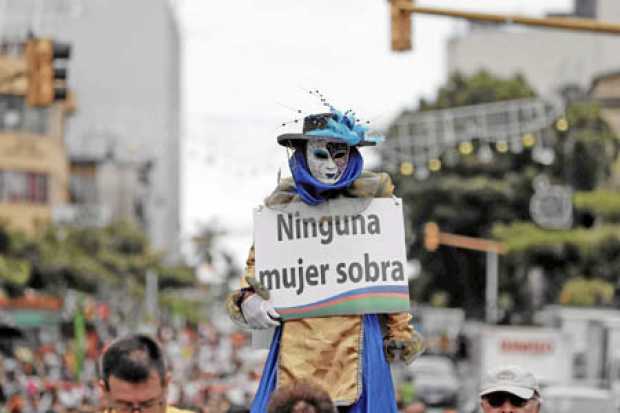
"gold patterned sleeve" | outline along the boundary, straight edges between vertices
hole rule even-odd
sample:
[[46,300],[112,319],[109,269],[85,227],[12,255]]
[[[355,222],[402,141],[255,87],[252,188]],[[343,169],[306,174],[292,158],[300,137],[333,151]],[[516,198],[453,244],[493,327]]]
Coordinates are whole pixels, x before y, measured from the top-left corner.
[[234,291],[227,297],[226,304],[226,309],[231,319],[238,324],[245,326],[247,323],[243,316],[240,306],[246,293],[245,289],[249,287],[246,277],[254,277],[255,269],[255,249],[253,244],[249,252],[246,264],[244,275],[241,279],[240,284],[240,289]]
[[391,197],[394,195],[394,191],[395,187],[389,174],[384,172],[378,173],[379,177],[380,183],[377,195],[375,196],[384,198],[387,197]]
[[413,333],[413,328],[410,323],[412,317],[410,313],[406,312],[399,312],[401,313],[386,314],[386,325],[387,331],[386,338],[392,338],[402,340],[411,340]]
[[384,347],[388,362],[392,363],[398,359],[407,364],[409,364],[425,351],[425,345],[424,338],[418,332],[413,329],[409,323],[411,315],[405,311],[400,313],[386,315],[388,319],[386,324],[387,330],[387,334],[384,338]]
[[[385,319],[386,333],[385,342],[396,341],[403,345],[402,349],[401,358],[404,362],[408,364],[424,351],[425,346],[423,337],[412,327],[411,323],[412,315],[408,312],[400,312],[402,313],[386,314]],[[392,197],[395,189],[391,177],[386,173],[378,173],[380,181],[376,197]],[[390,358],[389,349],[388,351],[388,361]]]
[[[406,312],[400,312],[402,313],[387,314],[386,317],[387,337],[390,338],[401,339],[406,340],[411,339],[413,329],[410,324],[410,321],[412,317],[410,313]],[[376,196],[379,197],[389,197],[393,196],[395,187],[389,174],[383,172],[378,173],[379,181],[380,182]]]
[[249,251],[248,257],[246,261],[246,265],[244,275],[241,280],[241,287],[244,288],[249,286],[246,280],[247,277],[255,277],[255,248],[253,244]]

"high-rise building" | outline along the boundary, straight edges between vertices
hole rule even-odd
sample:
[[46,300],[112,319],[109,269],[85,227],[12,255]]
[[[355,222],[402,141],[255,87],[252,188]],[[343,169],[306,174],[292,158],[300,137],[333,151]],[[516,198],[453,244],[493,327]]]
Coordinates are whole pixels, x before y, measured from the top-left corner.
[[[45,0],[0,0],[0,36],[15,41],[26,38],[30,33],[71,43],[72,49],[68,83],[75,96],[76,110],[66,122],[65,140],[72,163],[71,185],[79,196],[94,199],[108,209],[114,218],[134,219],[142,222],[154,246],[169,253],[172,258],[178,253],[180,228],[180,175],[179,171],[180,141],[180,38],[178,24],[173,7],[168,0]],[[95,194],[88,195],[89,182],[97,182]]]

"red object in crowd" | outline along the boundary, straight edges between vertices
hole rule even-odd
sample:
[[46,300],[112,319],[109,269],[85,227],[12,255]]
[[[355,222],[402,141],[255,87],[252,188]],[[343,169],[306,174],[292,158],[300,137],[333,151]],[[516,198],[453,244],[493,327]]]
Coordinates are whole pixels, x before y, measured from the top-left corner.
[[56,297],[40,294],[32,291],[28,291],[22,296],[10,299],[0,299],[0,307],[11,309],[33,309],[38,310],[59,311],[63,305],[63,301]]
[[96,309],[97,317],[101,320],[105,321],[109,318],[110,314],[110,307],[105,303],[98,303],[96,307]]

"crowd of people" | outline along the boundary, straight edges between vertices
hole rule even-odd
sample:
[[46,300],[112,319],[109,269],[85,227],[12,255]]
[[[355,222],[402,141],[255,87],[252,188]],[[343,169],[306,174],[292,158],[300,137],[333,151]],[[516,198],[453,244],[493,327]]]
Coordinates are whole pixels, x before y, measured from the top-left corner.
[[[97,361],[106,345],[116,337],[128,334],[130,329],[98,324],[97,328],[88,327],[83,356],[80,360],[75,341],[71,334],[63,335],[61,328],[46,326],[30,332],[25,339],[15,342],[10,351],[0,352],[0,413],[85,413],[101,411],[101,393],[97,385],[99,377]],[[168,388],[168,400],[170,404],[200,413],[246,412],[256,391],[266,356],[266,349],[251,349],[251,337],[248,332],[220,323],[207,322],[196,325],[186,324],[181,327],[161,326],[152,333],[161,345],[167,359],[171,375],[171,381]],[[399,407],[408,412],[419,410],[421,402],[415,401]],[[54,329],[60,330],[53,335]]]
[[[89,329],[85,327],[77,310],[71,334],[63,334],[62,328],[50,337],[44,326],[37,337],[31,337],[30,346],[24,346],[0,359],[2,400],[7,413],[54,413],[95,411],[112,403],[114,413],[132,413],[167,404],[202,413],[223,413],[246,410],[251,403],[252,413],[264,413],[278,391],[296,383],[309,381],[322,388],[340,410],[352,413],[397,412],[422,406],[411,398],[405,404],[393,384],[391,363],[409,364],[424,351],[424,340],[414,327],[408,301],[401,299],[409,293],[402,266],[392,274],[394,284],[368,284],[368,290],[358,290],[357,279],[344,289],[359,306],[368,297],[384,300],[386,294],[394,294],[399,305],[388,311],[375,302],[362,313],[336,311],[340,298],[329,305],[328,312],[313,317],[311,310],[304,318],[281,317],[270,298],[270,290],[255,277],[255,247],[251,247],[242,284],[228,296],[225,307],[232,323],[256,330],[275,327],[269,351],[249,348],[247,333],[218,324],[225,316],[212,315],[212,322],[189,326],[181,323],[160,325],[150,332],[159,344],[147,337],[127,335],[127,324],[101,320]],[[335,206],[336,211],[365,210],[372,202],[393,204],[394,186],[388,173],[367,171],[358,147],[375,145],[385,139],[367,130],[351,109],[343,113],[331,106],[317,90],[315,95],[330,112],[304,116],[302,133],[283,133],[276,141],[292,153],[289,162],[292,177],[281,180],[265,201],[267,208],[292,208],[300,202],[312,208],[343,197],[349,206]],[[311,257],[332,256],[331,245],[322,241]],[[351,242],[360,252],[379,247],[382,241],[378,236],[371,244]],[[302,404],[299,410],[292,404],[291,411],[320,413]],[[319,285],[309,271],[305,276],[308,285]],[[320,265],[322,278],[330,264]],[[299,269],[300,295],[303,280]],[[327,301],[320,295],[322,308]],[[383,282],[388,282],[383,268]],[[114,361],[105,359],[116,354]],[[290,250],[277,250],[280,255]],[[145,399],[135,400],[140,393]],[[113,300],[123,301],[117,294]]]
[[[98,376],[97,361],[106,344],[116,337],[129,331],[110,327],[104,340],[96,329],[88,328],[83,357],[79,355],[74,337],[63,337],[62,333],[50,335],[50,327],[43,327],[38,331],[31,331],[27,339],[16,342],[11,349],[0,354],[0,413],[49,413],[94,412],[100,410],[100,393],[97,387]],[[197,326],[191,325],[174,328],[166,325],[158,328],[155,334],[166,355],[172,378],[168,393],[170,403],[177,406],[187,406],[200,413],[221,413],[247,406],[255,393],[265,356],[264,350],[248,351],[249,335],[244,332],[219,328],[208,321]]]
[[[163,404],[177,407],[184,410],[162,410],[168,412],[229,413],[246,412],[257,387],[264,356],[249,358],[243,354],[262,354],[248,348],[248,335],[239,331],[224,333],[208,322],[199,326],[176,329],[165,327],[159,328],[154,340],[145,335],[126,335],[106,345],[91,333],[88,337],[86,350],[81,369],[75,369],[79,362],[75,349],[69,340],[41,344],[35,347],[17,346],[11,354],[0,355],[0,413],[73,413],[104,412],[111,400],[110,395],[121,394],[111,376],[127,377],[130,385],[146,383],[149,373],[156,378],[154,386],[165,389]],[[541,401],[539,388],[534,375],[517,367],[502,367],[488,373],[483,381],[480,394],[480,407],[484,413],[508,412],[539,412]],[[337,412],[327,393],[309,383],[299,383],[298,385],[285,387],[273,395],[269,413],[287,413],[291,412],[326,413]],[[155,403],[158,398],[142,402],[115,407],[113,411],[147,411],[146,405]],[[424,413],[428,411],[425,405],[418,400],[405,405],[399,404],[402,413]],[[137,356],[133,361],[128,357],[135,354],[133,346],[145,346],[153,349],[147,361]],[[140,397],[139,386],[128,394]],[[145,375],[139,376],[140,366],[145,366]]]

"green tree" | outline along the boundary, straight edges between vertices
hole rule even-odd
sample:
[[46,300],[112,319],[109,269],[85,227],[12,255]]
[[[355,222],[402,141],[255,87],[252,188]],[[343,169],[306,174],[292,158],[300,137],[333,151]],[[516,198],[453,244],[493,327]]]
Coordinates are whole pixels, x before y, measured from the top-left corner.
[[163,259],[163,254],[152,249],[143,231],[131,224],[118,222],[103,228],[87,228],[67,226],[51,226],[32,236],[11,230],[5,225],[0,227],[0,286],[4,287],[11,295],[20,295],[25,288],[32,288],[56,295],[63,295],[68,288],[95,295],[101,287],[111,290],[120,288],[136,295],[143,294],[146,274],[150,269],[159,275],[159,284],[161,289],[195,286],[195,277],[191,268],[184,266],[174,266],[166,265]]
[[[425,222],[436,221],[443,231],[484,238],[496,237],[509,243],[508,255],[501,259],[500,292],[511,294],[514,311],[525,311],[530,303],[527,288],[527,273],[530,266],[543,264],[544,270],[556,265],[549,281],[556,287],[549,290],[547,299],[556,301],[564,281],[571,275],[586,274],[610,280],[604,267],[611,255],[617,252],[613,239],[604,235],[613,231],[618,215],[614,207],[620,199],[615,189],[606,187],[613,162],[617,159],[619,140],[602,118],[600,109],[594,102],[571,103],[565,111],[569,129],[556,130],[551,142],[556,155],[556,162],[549,167],[533,162],[529,149],[519,153],[495,153],[493,162],[484,161],[473,155],[460,156],[450,162],[443,158],[444,169],[421,182],[409,176],[394,176],[398,194],[405,200],[409,256],[419,258],[422,264],[422,274],[413,284],[415,300],[428,302],[437,291],[446,291],[451,306],[463,306],[469,315],[482,317],[484,310],[485,258],[483,253],[441,246],[435,253],[423,250],[422,229]],[[452,75],[432,102],[421,101],[419,110],[430,110],[535,96],[533,90],[521,76],[503,79],[483,71],[468,77],[458,74]],[[534,192],[532,180],[543,172],[552,182],[571,186],[577,190],[575,195],[576,221],[574,232],[585,237],[579,244],[559,242],[558,233],[541,229],[532,224],[529,214],[529,201]],[[591,236],[600,241],[593,254],[585,241]],[[620,267],[616,268],[614,257],[611,267],[620,275]],[[534,237],[524,229],[530,228],[539,235]],[[389,127],[387,139],[394,133],[394,127]],[[557,254],[558,248],[565,253]]]
[[607,305],[612,304],[615,289],[612,283],[599,279],[586,279],[581,277],[577,277],[569,280],[565,283],[560,294],[559,299],[560,304],[566,305],[581,306]]
[[439,89],[436,99],[432,102],[428,102],[421,98],[419,104],[419,110],[423,111],[449,108],[514,99],[533,97],[537,94],[529,85],[521,75],[516,75],[509,79],[502,79],[494,76],[483,70],[469,77],[466,77],[460,73],[456,72],[450,75],[446,84]]

